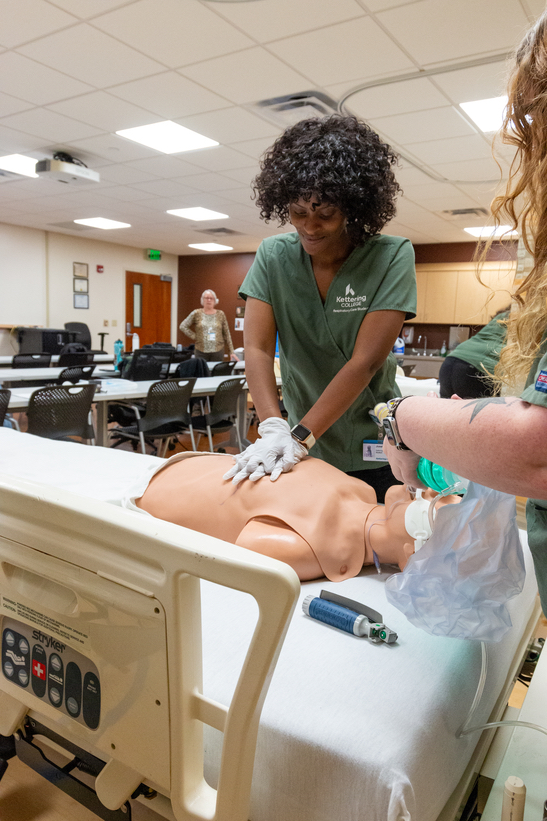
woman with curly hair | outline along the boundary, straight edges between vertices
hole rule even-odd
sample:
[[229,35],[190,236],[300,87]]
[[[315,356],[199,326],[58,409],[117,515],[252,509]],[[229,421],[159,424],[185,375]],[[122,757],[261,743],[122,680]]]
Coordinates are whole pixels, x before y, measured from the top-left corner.
[[501,135],[503,142],[517,147],[505,193],[493,201],[492,208],[496,223],[518,228],[534,259],[533,268],[514,294],[515,303],[507,322],[508,340],[494,373],[500,386],[505,388],[505,396],[464,401],[453,399],[405,398],[395,409],[399,438],[407,449],[398,449],[386,442],[385,449],[396,477],[419,488],[415,468],[421,455],[485,486],[528,498],[526,511],[529,543],[533,556],[543,610],[547,613],[547,139],[547,11],[525,37],[518,50],[508,89],[508,103]]
[[[265,154],[254,187],[263,220],[293,224],[295,231],[264,240],[239,293],[247,300],[244,339],[247,378],[260,421],[260,439],[235,458],[236,464],[226,476],[237,482],[248,476],[253,480],[269,473],[272,480],[289,470],[313,448],[312,454],[373,486],[380,502],[394,478],[384,461],[363,461],[363,439],[377,439],[378,432],[368,413],[377,402],[396,393],[396,361],[390,353],[404,321],[416,315],[416,287],[413,248],[408,240],[379,234],[395,213],[395,199],[400,190],[393,172],[396,156],[371,128],[354,117],[335,116],[305,120],[287,129]],[[281,418],[274,372],[276,333],[279,337],[283,397],[290,423]]]

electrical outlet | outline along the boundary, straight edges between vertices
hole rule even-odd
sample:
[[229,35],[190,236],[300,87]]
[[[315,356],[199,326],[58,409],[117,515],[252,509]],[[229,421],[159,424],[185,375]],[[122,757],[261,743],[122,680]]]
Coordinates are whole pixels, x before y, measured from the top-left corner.
[[103,319],[103,325],[104,327],[108,327],[109,326],[109,322],[106,318],[104,321]]
[[112,327],[117,327],[117,320],[115,319],[114,318],[111,322]]

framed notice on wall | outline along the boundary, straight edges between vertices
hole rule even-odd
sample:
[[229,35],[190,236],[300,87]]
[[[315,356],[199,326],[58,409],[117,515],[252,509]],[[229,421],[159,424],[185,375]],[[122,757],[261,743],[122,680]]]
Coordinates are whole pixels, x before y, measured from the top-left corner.
[[74,301],[74,308],[79,309],[89,309],[89,294],[74,293],[73,297]]
[[83,277],[88,278],[88,264],[79,262],[73,262],[73,277]]
[[79,277],[74,277],[73,282],[73,289],[75,293],[88,293],[88,279],[83,278]]

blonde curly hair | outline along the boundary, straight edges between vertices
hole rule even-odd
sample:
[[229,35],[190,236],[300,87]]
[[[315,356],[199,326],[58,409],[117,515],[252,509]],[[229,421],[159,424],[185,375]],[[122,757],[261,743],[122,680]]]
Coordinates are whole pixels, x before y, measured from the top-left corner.
[[518,229],[525,245],[534,260],[533,268],[515,292],[513,309],[507,321],[507,342],[495,371],[496,382],[511,388],[522,384],[532,366],[547,325],[547,49],[547,12],[544,12],[519,46],[508,84],[508,103],[500,136],[502,142],[515,146],[516,151],[510,170],[505,192],[493,200],[491,208],[497,225],[508,224],[514,229]]

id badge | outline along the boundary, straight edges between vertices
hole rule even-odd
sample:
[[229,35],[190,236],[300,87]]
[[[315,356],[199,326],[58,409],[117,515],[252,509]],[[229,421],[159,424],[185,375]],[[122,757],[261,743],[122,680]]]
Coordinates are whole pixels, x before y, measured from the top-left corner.
[[216,334],[214,329],[209,329],[207,333],[207,338],[209,342],[215,342],[216,338]]
[[363,440],[363,460],[366,461],[386,463],[388,461],[383,451],[383,436],[379,435],[378,439]]

